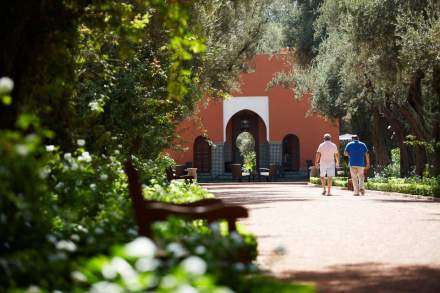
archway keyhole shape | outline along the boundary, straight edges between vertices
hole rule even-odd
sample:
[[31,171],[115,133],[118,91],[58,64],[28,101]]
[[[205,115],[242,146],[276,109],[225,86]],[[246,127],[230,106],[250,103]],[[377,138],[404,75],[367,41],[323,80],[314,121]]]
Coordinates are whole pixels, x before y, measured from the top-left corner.
[[243,161],[243,169],[246,171],[250,172],[256,169],[256,142],[254,137],[251,133],[247,131],[242,131],[237,137],[236,142],[236,146],[239,151]]

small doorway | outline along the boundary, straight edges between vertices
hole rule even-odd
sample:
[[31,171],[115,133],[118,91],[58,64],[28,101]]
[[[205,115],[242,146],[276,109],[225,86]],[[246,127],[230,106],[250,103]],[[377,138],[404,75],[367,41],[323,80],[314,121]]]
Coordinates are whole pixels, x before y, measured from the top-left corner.
[[197,171],[201,173],[207,173],[211,172],[211,147],[207,138],[200,136],[198,137],[197,137],[194,143],[194,158],[193,163],[195,168],[197,168]]
[[300,151],[299,140],[297,136],[292,134],[287,134],[283,140],[282,147],[282,162],[283,170],[288,171],[298,171],[300,166]]

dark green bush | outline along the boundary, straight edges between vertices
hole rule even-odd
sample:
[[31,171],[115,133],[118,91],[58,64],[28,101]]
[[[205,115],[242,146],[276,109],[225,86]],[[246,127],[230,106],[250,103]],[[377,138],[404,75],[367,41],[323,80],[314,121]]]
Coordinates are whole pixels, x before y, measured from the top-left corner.
[[[427,196],[440,197],[440,178],[422,178],[414,176],[415,177],[403,178],[389,178],[381,177],[369,178],[365,184],[367,189],[374,190],[389,192],[396,192],[417,195]],[[347,178],[343,177],[334,177],[333,184],[336,186],[347,187]],[[316,177],[310,177],[310,183],[320,185],[321,183],[320,178]]]

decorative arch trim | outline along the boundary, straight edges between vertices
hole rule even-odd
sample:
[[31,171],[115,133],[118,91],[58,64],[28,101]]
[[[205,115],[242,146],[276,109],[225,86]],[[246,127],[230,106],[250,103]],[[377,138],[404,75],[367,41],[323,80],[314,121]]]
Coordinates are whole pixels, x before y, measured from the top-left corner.
[[245,97],[233,97],[227,100],[223,100],[223,140],[226,141],[226,128],[229,121],[235,114],[243,110],[249,110],[258,114],[265,124],[266,130],[267,141],[269,141],[269,111],[268,107],[269,105],[268,100],[268,96],[247,96]]

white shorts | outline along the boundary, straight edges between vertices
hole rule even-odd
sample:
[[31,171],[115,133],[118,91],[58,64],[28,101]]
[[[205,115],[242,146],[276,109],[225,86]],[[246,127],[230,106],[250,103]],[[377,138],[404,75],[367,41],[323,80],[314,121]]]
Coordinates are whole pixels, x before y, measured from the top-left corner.
[[335,164],[330,164],[332,165],[320,165],[320,177],[326,177],[324,176],[330,177],[334,177],[335,175],[335,168],[336,168]]

